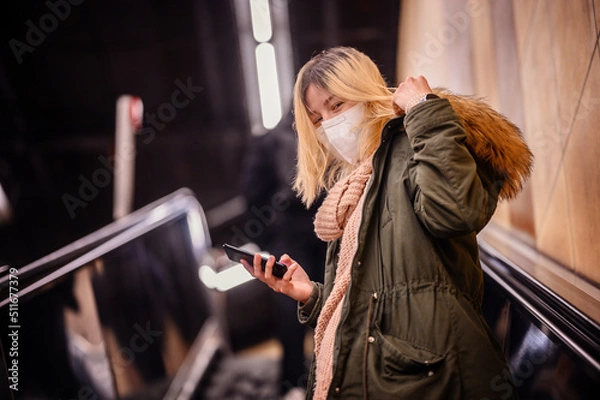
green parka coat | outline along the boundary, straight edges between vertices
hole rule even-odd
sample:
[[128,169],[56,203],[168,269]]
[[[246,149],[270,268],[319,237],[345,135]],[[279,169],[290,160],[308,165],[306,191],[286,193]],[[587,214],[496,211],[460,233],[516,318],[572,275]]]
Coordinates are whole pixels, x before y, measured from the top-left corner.
[[[335,341],[333,376],[328,398],[381,400],[388,399],[432,400],[437,399],[511,399],[516,395],[502,352],[481,314],[483,279],[478,253],[476,234],[488,223],[496,208],[500,183],[481,169],[465,144],[466,136],[462,121],[445,98],[427,100],[415,106],[407,117],[393,119],[384,127],[381,143],[373,158],[373,173],[367,188],[358,236],[358,248],[352,264],[351,281],[343,301],[343,309]],[[299,321],[314,327],[323,304],[333,287],[340,239],[329,243],[324,284],[316,283],[310,299],[299,307]],[[307,389],[307,398],[312,398],[315,366],[313,361]]]

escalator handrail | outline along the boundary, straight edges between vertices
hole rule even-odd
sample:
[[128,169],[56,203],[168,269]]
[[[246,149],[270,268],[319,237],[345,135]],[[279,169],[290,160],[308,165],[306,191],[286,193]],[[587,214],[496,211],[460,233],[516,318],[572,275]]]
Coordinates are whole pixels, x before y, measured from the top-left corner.
[[484,240],[479,239],[481,263],[484,273],[502,287],[506,293],[523,307],[540,323],[547,327],[562,342],[600,374],[600,325],[549,288],[496,250]]
[[[135,219],[135,223],[128,224],[128,229],[114,229],[110,237],[102,236],[107,240],[91,242],[98,244],[94,247],[88,247],[87,251],[55,269],[39,271],[27,280],[21,278],[21,270],[19,274],[19,298],[71,271],[83,266],[109,251],[114,249],[126,242],[134,239],[142,235],[158,225],[166,222],[191,211],[197,211],[203,227],[206,244],[210,246],[210,238],[204,213],[195,196],[185,190],[181,190],[141,209]],[[0,286],[0,307],[5,306],[9,301],[7,286]],[[38,268],[42,268],[46,264],[36,262]]]
[[[162,205],[171,203],[185,197],[194,196],[193,192],[187,188],[182,188],[137,210],[59,249],[30,263],[18,268],[19,279],[25,279],[30,275],[43,273],[54,266],[57,267],[70,261],[93,248],[135,225],[144,219],[149,212]],[[8,268],[0,278],[0,291],[8,284],[9,279]]]

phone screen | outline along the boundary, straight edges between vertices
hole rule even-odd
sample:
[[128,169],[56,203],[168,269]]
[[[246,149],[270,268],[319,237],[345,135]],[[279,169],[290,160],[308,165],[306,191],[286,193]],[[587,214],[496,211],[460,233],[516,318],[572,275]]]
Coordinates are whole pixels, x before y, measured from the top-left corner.
[[[223,248],[229,259],[236,262],[241,262],[241,260],[245,260],[251,267],[253,264],[253,260],[254,254],[243,249],[233,246],[229,244],[224,244]],[[283,276],[287,270],[287,266],[279,262],[275,262],[273,269],[273,275],[279,278],[283,277]],[[268,257],[261,255],[262,261],[262,267],[264,271],[266,264]],[[252,274],[252,270],[248,270]]]

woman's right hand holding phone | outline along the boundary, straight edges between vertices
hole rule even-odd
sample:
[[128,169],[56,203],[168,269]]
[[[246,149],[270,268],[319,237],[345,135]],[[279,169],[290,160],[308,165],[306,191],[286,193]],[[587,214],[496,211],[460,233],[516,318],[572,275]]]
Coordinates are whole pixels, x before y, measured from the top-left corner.
[[287,295],[295,300],[303,303],[307,301],[313,289],[313,284],[306,272],[299,264],[286,254],[281,257],[279,261],[288,267],[287,271],[281,279],[274,276],[272,272],[274,264],[276,260],[272,254],[266,264],[264,272],[263,273],[261,255],[255,254],[253,261],[253,276],[257,279],[263,282],[273,290],[280,293]]

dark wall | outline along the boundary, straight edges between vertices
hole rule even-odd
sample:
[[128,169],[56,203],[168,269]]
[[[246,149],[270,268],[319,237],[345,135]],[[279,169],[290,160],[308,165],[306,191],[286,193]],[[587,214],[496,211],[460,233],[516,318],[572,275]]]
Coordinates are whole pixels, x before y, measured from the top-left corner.
[[289,1],[291,33],[295,52],[295,65],[297,70],[313,55],[326,48],[339,45],[353,46],[369,55],[377,64],[391,86],[395,86],[396,60],[397,50],[398,24],[400,8],[400,0],[380,0],[376,1],[366,0],[329,0],[323,1],[315,0],[299,1]]

